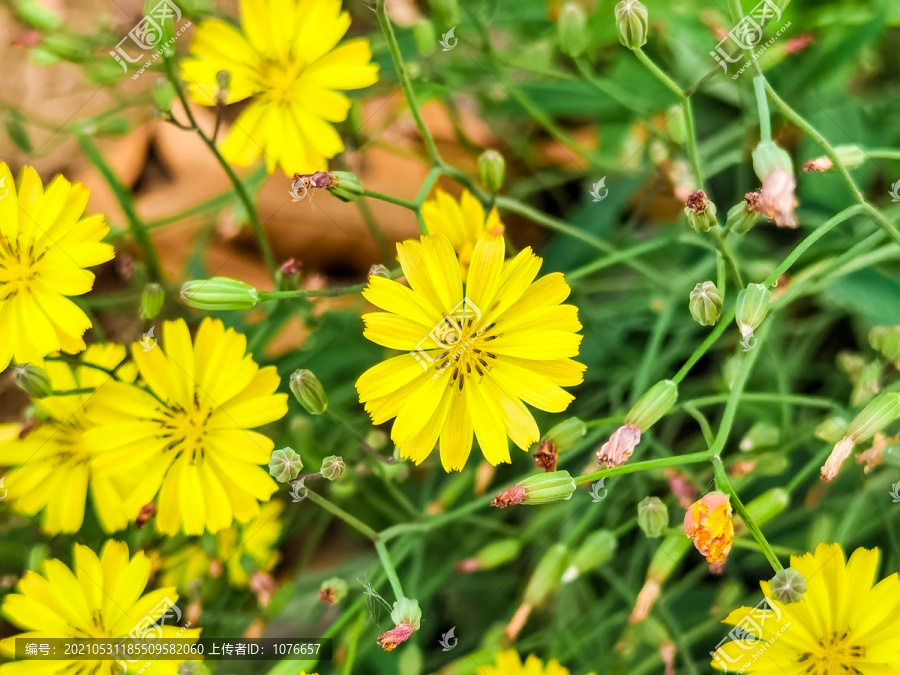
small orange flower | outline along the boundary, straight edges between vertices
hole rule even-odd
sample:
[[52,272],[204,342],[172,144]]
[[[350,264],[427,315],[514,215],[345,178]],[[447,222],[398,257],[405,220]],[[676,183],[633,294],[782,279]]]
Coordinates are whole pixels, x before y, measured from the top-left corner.
[[730,552],[734,536],[734,528],[732,516],[732,509],[728,497],[720,492],[712,492],[695,502],[688,510],[684,519],[684,529],[687,536],[691,538],[698,551],[704,555],[709,563],[724,562]]

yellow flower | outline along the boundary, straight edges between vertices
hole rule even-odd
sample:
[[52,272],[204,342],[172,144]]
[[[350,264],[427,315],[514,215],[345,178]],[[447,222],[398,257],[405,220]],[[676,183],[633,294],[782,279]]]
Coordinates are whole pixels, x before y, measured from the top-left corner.
[[181,64],[191,97],[201,105],[215,106],[218,92],[217,73],[228,70],[230,81],[225,99],[227,103],[253,99],[234,121],[221,149],[228,162],[247,166],[264,154],[269,173],[278,165],[288,175],[327,169],[327,161],[343,150],[343,142],[332,124],[346,120],[351,102],[341,91],[366,87],[378,81],[378,67],[371,62],[371,49],[367,39],[355,38],[337,46],[351,24],[349,13],[341,11],[341,0],[241,0],[242,28],[237,28],[227,21],[217,18],[201,21],[191,42],[190,55]]
[[283,525],[282,515],[285,503],[274,500],[263,505],[256,517],[239,528],[230,528],[219,532],[216,538],[216,554],[226,568],[230,585],[237,587],[247,587],[251,577],[242,565],[243,556],[250,556],[260,571],[268,573],[276,566],[280,557],[276,547]]
[[147,504],[159,493],[156,526],[162,534],[217,532],[236,521],[247,522],[259,513],[259,501],[268,501],[278,486],[260,465],[268,463],[274,444],[269,438],[251,429],[281,419],[287,413],[287,395],[274,393],[280,384],[275,367],[260,368],[246,352],[246,338],[232,329],[226,330],[221,321],[208,318],[201,323],[193,344],[184,320],[163,322],[161,345],[146,350],[140,343],[132,344],[132,354],[146,388],[112,381],[97,392],[87,416],[96,426],[85,432],[85,441],[96,454],[93,468],[101,475],[125,475],[135,481],[133,502]]
[[7,164],[0,162],[0,372],[13,360],[41,364],[44,356],[57,351],[76,353],[86,349],[82,336],[92,326],[89,318],[67,296],[83,295],[92,289],[95,276],[86,269],[114,258],[113,246],[100,242],[110,229],[101,215],[83,216],[90,192],[80,183],[73,184],[59,175],[44,189],[41,179],[32,167],[22,168],[16,187]]
[[429,235],[441,234],[447,237],[457,254],[464,280],[476,242],[484,235],[498,236],[504,234],[504,226],[500,220],[497,210],[493,208],[486,218],[484,209],[481,204],[468,190],[464,191],[459,201],[444,191],[437,189],[434,199],[426,201],[422,206],[422,215]]
[[[18,584],[19,593],[7,594],[1,610],[9,621],[27,632],[0,641],[0,654],[13,658],[16,638],[33,639],[72,638],[121,639],[149,620],[162,622],[162,637],[195,640],[201,635],[198,628],[183,629],[173,624],[181,611],[174,605],[179,598],[173,587],[161,588],[142,595],[151,573],[151,562],[143,552],[138,552],[130,560],[127,544],[109,540],[99,557],[86,546],[75,544],[73,570],[56,558],[43,562],[43,575],[28,570]],[[0,665],[0,675],[17,675],[24,673],[88,675],[116,675],[123,671],[115,659],[106,660],[16,662]],[[179,661],[143,661],[128,663],[129,673],[173,673]]]
[[[90,467],[91,451],[83,442],[83,435],[89,425],[86,412],[91,407],[93,394],[53,396],[34,401],[36,425],[31,431],[19,424],[0,425],[0,466],[18,467],[9,473],[6,480],[10,497],[21,511],[33,517],[43,510],[42,527],[50,534],[77,532],[82,525],[88,491],[101,526],[108,533],[128,527],[130,510],[122,507],[129,499],[130,489],[121,481],[98,475]],[[115,371],[118,379],[133,380],[135,371],[131,364],[119,367],[125,357],[125,346],[112,344],[90,345],[80,358],[81,363],[95,366],[80,365],[73,367],[63,362],[47,360],[44,366],[55,390],[101,389],[113,378],[105,371]]]
[[365,314],[365,338],[388,348],[408,351],[371,368],[355,383],[361,400],[376,425],[396,417],[390,436],[404,457],[421,464],[440,440],[440,456],[445,471],[462,470],[471,451],[473,431],[487,460],[492,464],[510,462],[507,435],[524,451],[540,438],[539,430],[525,403],[545,411],[563,412],[574,397],[560,387],[581,384],[585,366],[570,359],[578,354],[581,338],[576,306],[562,304],[570,290],[561,273],[549,274],[534,282],[542,261],[527,248],[505,263],[503,237],[484,237],[475,245],[464,291],[457,259],[448,238],[440,235],[402,242],[397,247],[400,263],[410,286],[372,275],[363,295],[385,312]]
[[693,504],[686,512],[683,523],[685,534],[692,539],[697,550],[706,557],[707,562],[724,562],[730,552],[734,536],[732,509],[729,499],[722,492],[711,492]]
[[529,655],[523,664],[519,655],[513,648],[497,653],[496,666],[478,666],[477,675],[569,675],[569,670],[558,663],[555,659],[548,662],[545,666],[541,660],[533,654]]
[[814,553],[791,557],[791,567],[806,579],[806,592],[797,603],[785,604],[773,599],[769,582],[760,582],[768,606],[742,607],[732,612],[723,622],[740,627],[731,632],[737,638],[716,649],[712,665],[718,670],[749,672],[764,674],[841,675],[852,673],[868,675],[888,675],[900,672],[900,577],[895,573],[876,583],[880,555],[878,549],[857,549],[847,562],[842,548],[836,544],[820,544]]

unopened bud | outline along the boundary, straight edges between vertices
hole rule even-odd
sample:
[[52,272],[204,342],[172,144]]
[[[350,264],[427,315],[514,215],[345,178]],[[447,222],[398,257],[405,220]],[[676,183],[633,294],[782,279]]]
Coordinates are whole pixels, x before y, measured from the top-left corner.
[[669,514],[666,506],[658,497],[647,497],[638,504],[638,516],[637,521],[640,528],[649,538],[657,538],[661,536],[668,527],[669,521]]
[[879,352],[887,359],[895,363],[895,365],[900,365],[900,325],[894,326],[881,326],[873,328],[869,334],[869,342],[873,349]]
[[562,578],[563,583],[569,583],[582,574],[598,568],[602,565],[611,560],[617,548],[617,539],[611,531],[605,530],[599,530],[590,534],[582,543],[573,556]]
[[385,266],[381,264],[375,264],[370,268],[369,273],[369,277],[373,276],[390,279],[391,275],[390,270]]
[[663,380],[655,384],[638,400],[625,417],[625,423],[634,425],[645,432],[669,412],[676,402],[678,395],[678,386],[673,380]]
[[429,4],[431,8],[434,19],[441,27],[450,27],[455,26],[460,22],[460,17],[458,0],[430,0]]
[[500,508],[516,504],[523,504],[538,505],[569,500],[576,489],[575,483],[568,471],[561,470],[552,472],[537,474],[527,477],[511,488],[504,491],[493,500],[491,505]]
[[142,320],[149,321],[153,319],[158,315],[162,308],[165,300],[165,293],[162,287],[156,283],[148,283],[145,287],[142,293],[140,304],[140,316]]
[[435,52],[437,39],[434,25],[430,20],[422,18],[417,21],[413,26],[412,30],[417,52],[421,56],[426,57]]
[[350,172],[340,171],[335,171],[330,174],[332,179],[330,185],[327,186],[327,191],[342,201],[347,202],[356,201],[359,196],[364,192],[360,179],[354,174]]
[[793,165],[789,154],[772,141],[762,141],[757,146],[752,153],[753,167],[758,178],[762,183],[774,169],[779,168],[789,174],[793,174]]
[[771,297],[771,291],[765,286],[761,284],[749,284],[745,289],[739,292],[736,304],[736,322],[743,337],[752,336],[756,329],[761,325],[767,314]]
[[866,441],[882,430],[900,415],[900,393],[891,392],[882,394],[873,399],[851,422],[847,433],[855,443]]
[[182,285],[181,296],[184,303],[193,308],[207,310],[240,310],[252,308],[259,302],[259,292],[252,286],[244,282],[226,277],[214,277],[209,279],[195,280],[189,281]]
[[176,93],[175,88],[167,78],[159,77],[154,83],[152,92],[155,106],[157,110],[163,113],[170,112]]
[[321,415],[327,410],[329,401],[321,383],[312,371],[305,369],[294,371],[290,378],[290,389],[297,400],[308,413],[315,415]]
[[273,451],[272,455],[268,464],[270,474],[277,482],[286,483],[291,481],[297,477],[303,468],[303,463],[300,456],[290,447],[285,448]]
[[562,452],[571,448],[584,437],[587,429],[585,423],[580,419],[576,417],[571,417],[561,422],[554,426],[547,432],[542,440],[549,440],[553,443],[558,452]]
[[511,538],[500,540],[487,545],[474,556],[460,561],[456,566],[457,572],[468,573],[480,570],[492,569],[502,565],[516,558],[521,550],[521,544],[518,539]]
[[647,41],[649,24],[647,8],[637,0],[623,0],[616,5],[615,10],[616,25],[619,39],[622,45],[633,50],[641,48]]
[[679,531],[665,536],[651,559],[645,582],[637,597],[629,622],[633,624],[640,623],[646,619],[653,605],[660,595],[662,583],[671,575],[690,549],[690,540],[686,539]]
[[740,202],[729,209],[726,218],[726,229],[737,234],[744,234],[750,231],[756,225],[760,218],[760,212],[749,209],[749,202],[745,199]]
[[703,326],[711,326],[716,324],[721,314],[722,304],[722,299],[718,289],[712,281],[706,281],[697,284],[690,294],[689,309],[693,319]]
[[817,426],[814,433],[816,437],[830,444],[835,444],[845,435],[849,422],[846,418],[829,416]]
[[321,603],[328,605],[334,605],[341,602],[348,592],[348,586],[345,580],[338,577],[332,577],[322,582],[320,587],[318,596]]
[[578,2],[567,2],[560,11],[557,21],[557,37],[560,50],[572,59],[577,58],[586,50],[588,42],[587,21],[586,13]]
[[346,468],[344,460],[338,456],[329,456],[323,459],[320,471],[323,477],[330,481],[335,481],[343,474]]
[[865,365],[857,377],[850,399],[850,406],[857,407],[867,404],[881,389],[881,381],[883,366],[880,361],[876,360],[870,363]]
[[[790,494],[782,488],[771,488],[746,504],[746,509],[752,521],[759,525],[763,525],[772,520],[786,509],[790,501]],[[747,531],[745,525],[739,517],[735,517],[735,533],[741,534]]]
[[780,437],[780,431],[778,427],[770,423],[761,421],[753,424],[739,443],[739,449],[746,452],[755,451],[761,448],[772,447],[778,444]]
[[556,544],[547,551],[538,563],[526,587],[523,600],[527,604],[533,607],[541,604],[549,598],[559,585],[567,565],[569,554],[567,547],[563,544]]
[[480,176],[482,182],[490,194],[495,194],[500,191],[503,185],[505,177],[505,159],[500,153],[492,149],[487,149],[479,157],[477,163]]
[[770,583],[770,588],[773,598],[782,603],[789,604],[799,602],[806,592],[806,580],[801,574],[791,567],[776,572]]
[[52,394],[54,389],[50,379],[46,372],[42,368],[29,363],[16,366],[14,370],[14,378],[17,385],[27,394],[33,398],[39,399],[48,397]]
[[696,232],[701,233],[708,231],[717,224],[716,209],[715,204],[712,203],[704,191],[700,190],[693,193],[688,197],[684,211],[689,224]]

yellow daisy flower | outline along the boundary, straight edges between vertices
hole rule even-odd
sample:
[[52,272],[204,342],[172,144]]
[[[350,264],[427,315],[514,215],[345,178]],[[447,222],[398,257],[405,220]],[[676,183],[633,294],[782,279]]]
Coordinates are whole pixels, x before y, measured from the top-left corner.
[[570,670],[560,665],[555,659],[545,664],[534,654],[529,655],[523,663],[518,653],[513,649],[498,652],[495,666],[478,666],[476,675],[569,675]]
[[498,236],[504,234],[504,228],[496,208],[492,209],[486,219],[484,209],[480,202],[467,189],[463,192],[459,201],[443,190],[437,189],[434,199],[425,201],[422,206],[422,215],[428,234],[434,235],[441,234],[447,237],[457,254],[464,280],[475,244],[484,235]]
[[729,635],[734,638],[714,651],[712,664],[717,670],[731,672],[750,672],[768,675],[842,675],[852,673],[867,675],[888,675],[900,672],[900,577],[895,573],[876,583],[880,555],[878,549],[856,549],[847,562],[841,546],[835,544],[820,544],[814,553],[791,557],[791,567],[806,579],[806,592],[797,603],[785,604],[773,599],[769,582],[760,582],[767,606],[742,607],[729,614],[724,623],[736,626]]
[[367,39],[355,38],[336,46],[351,25],[350,14],[341,11],[341,0],[241,0],[242,25],[240,29],[221,19],[208,19],[201,22],[194,33],[189,56],[180,64],[192,98],[201,105],[214,106],[217,99],[217,73],[225,69],[230,75],[226,103],[253,99],[236,119],[222,144],[222,151],[228,162],[247,166],[264,154],[269,173],[278,165],[288,175],[327,169],[327,161],[343,150],[343,142],[332,124],[346,120],[351,102],[341,91],[368,87],[378,80],[378,66],[371,63],[371,49]]
[[114,258],[113,246],[101,242],[110,229],[101,215],[83,216],[90,192],[80,183],[71,183],[61,176],[55,177],[45,189],[35,169],[26,166],[20,172],[18,185],[15,185],[7,164],[0,161],[0,372],[13,360],[41,364],[44,356],[57,351],[77,353],[85,349],[83,335],[92,326],[89,318],[67,296],[83,295],[92,289],[95,276],[87,269]]
[[[163,622],[161,637],[195,640],[200,636],[200,628],[179,628],[175,623],[181,612],[176,605],[178,595],[173,587],[161,588],[142,595],[151,574],[151,562],[143,552],[138,552],[130,560],[127,544],[108,540],[99,557],[86,546],[75,544],[73,569],[56,559],[43,562],[43,575],[28,570],[18,584],[18,593],[7,594],[1,611],[9,621],[27,632],[0,641],[0,654],[12,658],[15,652],[15,639],[82,638],[121,639],[150,621]],[[17,675],[24,673],[88,675],[118,675],[123,670],[116,660],[51,661],[15,662],[0,665],[0,675]],[[142,661],[128,663],[128,673],[173,673],[180,662],[174,660]],[[155,628],[151,635],[159,636]]]
[[507,437],[525,451],[541,437],[537,425],[523,402],[549,412],[563,412],[574,397],[560,387],[581,384],[585,366],[570,359],[578,354],[581,338],[576,306],[562,304],[570,290],[561,273],[551,273],[534,282],[542,262],[528,247],[507,262],[503,237],[484,237],[475,244],[464,290],[459,271],[459,264],[450,242],[443,234],[397,244],[398,257],[409,286],[373,275],[362,295],[370,302],[385,311],[363,315],[366,338],[385,347],[408,351],[367,370],[355,385],[375,425],[396,417],[390,436],[404,457],[421,464],[440,440],[440,456],[445,471],[462,470],[472,448],[473,432],[490,464],[511,462]]
[[[10,497],[25,514],[33,517],[43,510],[42,527],[50,534],[78,532],[83,522],[88,490],[100,523],[106,533],[128,527],[130,510],[122,507],[129,499],[130,491],[122,481],[98,475],[90,468],[91,451],[83,442],[84,431],[90,426],[86,412],[92,405],[93,393],[53,396],[34,401],[35,415],[38,421],[35,428],[29,431],[18,424],[2,425],[0,432],[0,466],[20,467],[9,472],[6,480]],[[73,367],[66,363],[51,360],[45,361],[45,370],[55,390],[102,389],[112,378],[110,374],[114,371],[117,378],[129,381],[134,379],[135,369],[130,364],[120,367],[126,355],[124,346],[113,344],[90,345],[79,359],[83,364]]]
[[216,552],[219,559],[224,565],[228,575],[229,583],[233,586],[241,588],[248,586],[250,578],[242,563],[243,556],[249,556],[262,572],[268,573],[272,571],[280,559],[280,554],[276,547],[283,525],[282,514],[284,510],[284,502],[273,500],[261,506],[259,514],[253,519],[239,528],[230,528],[219,532],[216,538]]
[[197,535],[229,527],[234,519],[245,523],[259,514],[259,501],[268,501],[278,486],[260,465],[268,463],[274,444],[269,438],[251,429],[282,419],[287,411],[287,395],[275,393],[280,383],[275,367],[260,368],[246,352],[246,337],[208,317],[201,323],[193,343],[184,320],[163,322],[161,345],[146,350],[138,343],[132,345],[132,355],[146,388],[112,381],[97,392],[88,416],[97,426],[85,432],[85,442],[97,453],[93,467],[102,475],[130,476],[135,482],[134,502],[147,504],[159,493],[156,525],[161,533]]

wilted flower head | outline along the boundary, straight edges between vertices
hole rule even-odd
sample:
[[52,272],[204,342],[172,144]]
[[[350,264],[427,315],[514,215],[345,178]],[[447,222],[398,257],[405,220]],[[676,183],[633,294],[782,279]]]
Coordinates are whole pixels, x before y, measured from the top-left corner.
[[711,492],[693,504],[687,512],[684,519],[684,529],[687,536],[691,538],[698,551],[705,556],[708,562],[724,562],[730,551],[734,536],[734,527],[732,517],[732,509],[728,497],[720,492]]
[[641,429],[634,425],[623,425],[617,429],[601,447],[597,454],[597,459],[599,464],[613,467],[622,465],[629,459],[641,438]]
[[777,166],[765,178],[758,197],[751,206],[757,209],[771,220],[773,219],[778,227],[796,228],[798,224],[794,212],[797,202],[795,195],[796,184],[793,174]]
[[391,651],[408,639],[415,631],[419,629],[422,613],[416,600],[403,597],[394,603],[391,614],[391,619],[396,623],[395,627],[379,636],[376,643],[387,651]]

